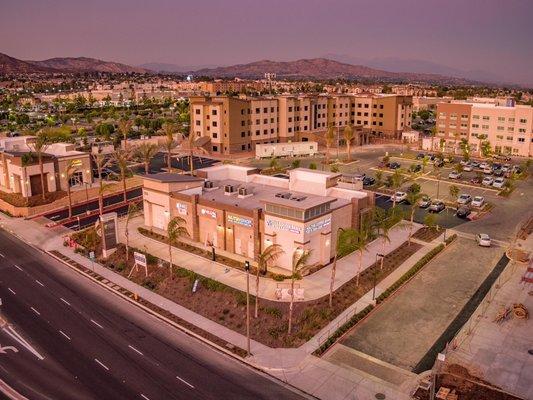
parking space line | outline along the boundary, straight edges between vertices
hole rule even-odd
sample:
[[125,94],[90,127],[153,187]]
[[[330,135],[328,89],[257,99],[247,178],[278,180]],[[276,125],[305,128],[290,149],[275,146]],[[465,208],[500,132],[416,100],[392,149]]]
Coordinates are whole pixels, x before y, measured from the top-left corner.
[[176,376],[176,378],[188,386],[193,389],[195,389],[195,387],[191,384],[185,380],[178,376]]
[[108,371],[109,371],[109,368],[104,364],[102,362],[95,358],[94,360],[105,369]]
[[14,295],[16,295],[16,292],[10,288],[7,289]]

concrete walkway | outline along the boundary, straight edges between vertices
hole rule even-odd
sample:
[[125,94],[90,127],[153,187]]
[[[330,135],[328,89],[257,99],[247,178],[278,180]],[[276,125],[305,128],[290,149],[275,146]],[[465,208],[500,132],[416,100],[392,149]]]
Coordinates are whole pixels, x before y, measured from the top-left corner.
[[[246,291],[246,275],[244,271],[233,268],[177,248],[173,248],[173,262],[181,267],[191,270],[206,277],[212,278],[229,286],[242,291]],[[377,239],[369,244],[367,250],[363,253],[362,272],[376,261],[376,253],[388,254],[397,248],[409,238],[409,225],[403,222],[390,231],[390,242],[386,242],[384,248],[381,239]],[[129,222],[129,240],[130,246],[143,250],[165,261],[169,262],[168,245],[157,240],[144,236],[138,232],[138,227],[144,227],[142,217],[136,217]],[[317,299],[329,294],[332,264],[329,264],[318,271],[305,277],[298,281],[299,287],[304,289],[305,301]],[[335,290],[356,276],[359,264],[359,253],[352,253],[338,261],[334,288]],[[279,301],[276,297],[276,288],[281,287],[286,287],[289,281],[279,282],[270,278],[260,277],[259,297],[275,301]],[[121,219],[119,223],[119,240],[125,244],[125,220]],[[415,224],[414,232],[421,228],[421,224]],[[255,282],[251,288],[251,293],[255,295]]]

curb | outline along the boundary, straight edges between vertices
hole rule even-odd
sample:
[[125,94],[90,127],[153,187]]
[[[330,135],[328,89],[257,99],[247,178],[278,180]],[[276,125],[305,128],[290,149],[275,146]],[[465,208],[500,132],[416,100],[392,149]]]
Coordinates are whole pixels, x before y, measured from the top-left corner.
[[8,399],[13,400],[29,400],[27,397],[23,396],[1,379],[0,380],[0,393],[3,393]]

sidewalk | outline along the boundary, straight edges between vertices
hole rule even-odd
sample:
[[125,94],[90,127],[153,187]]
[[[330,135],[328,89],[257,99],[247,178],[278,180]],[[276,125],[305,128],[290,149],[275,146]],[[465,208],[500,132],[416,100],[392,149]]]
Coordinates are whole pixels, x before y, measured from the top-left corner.
[[[246,291],[246,275],[244,271],[238,270],[177,248],[173,248],[173,262],[182,267],[193,271],[206,277],[214,279],[226,285],[242,291]],[[137,217],[129,221],[129,238],[130,246],[143,250],[165,261],[169,262],[168,245],[159,241],[145,236],[139,233],[137,227],[143,227],[143,217]],[[305,301],[317,299],[329,294],[329,289],[332,265],[330,264],[318,271],[305,277],[298,281],[299,286],[304,289]],[[343,258],[338,260],[334,288],[335,290],[356,276],[359,263],[359,253],[353,253]],[[401,224],[390,230],[390,242],[386,242],[383,253],[387,254],[396,249],[408,239],[409,231],[408,225]],[[275,291],[281,283],[270,278],[260,277],[258,297],[275,301],[281,301],[276,298]],[[362,272],[376,261],[376,254],[383,251],[381,238],[369,243],[367,250],[363,253]],[[119,241],[125,244],[125,220],[119,220]],[[423,243],[426,253],[432,247],[427,243]],[[415,224],[414,232],[421,228],[421,224]],[[251,288],[251,293],[256,296],[254,283]]]

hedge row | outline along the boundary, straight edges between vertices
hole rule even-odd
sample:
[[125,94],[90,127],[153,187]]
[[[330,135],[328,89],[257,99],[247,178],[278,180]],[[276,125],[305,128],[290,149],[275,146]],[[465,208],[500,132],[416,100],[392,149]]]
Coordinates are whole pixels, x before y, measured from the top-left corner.
[[[383,301],[393,293],[406,282],[410,279],[424,266],[439,253],[445,248],[445,244],[439,244],[418,261],[405,273],[395,282],[376,298],[377,305]],[[446,239],[445,243],[448,245],[456,239],[457,235],[455,234]]]
[[353,316],[344,324],[340,327],[313,353],[318,356],[322,354],[342,336],[346,332],[356,324],[368,314],[374,307],[371,303],[358,313]]
[[[376,298],[377,305],[385,299],[420,270],[425,265],[433,258],[445,248],[444,244],[439,244],[421,259],[408,271],[384,292]],[[331,346],[345,333],[355,325],[369,313],[374,307],[371,303],[355,315],[343,325],[336,330],[314,353],[315,355],[319,356],[322,354]],[[454,241],[458,236],[454,234],[445,240],[446,245],[447,245]]]

